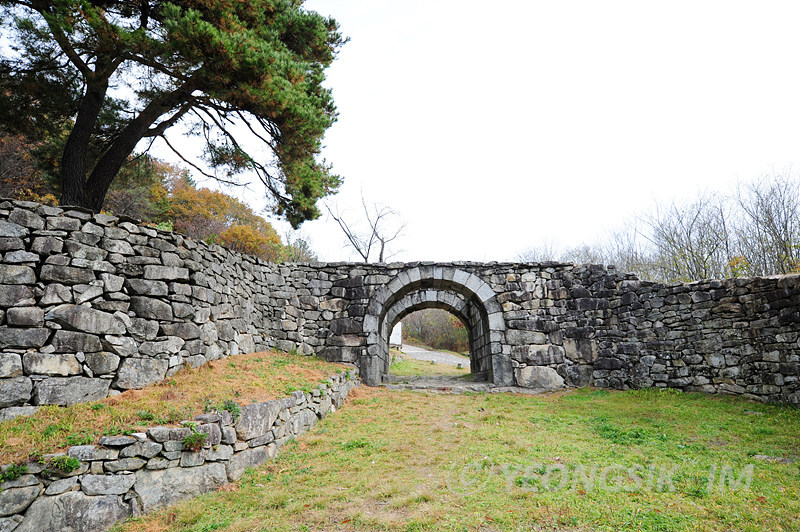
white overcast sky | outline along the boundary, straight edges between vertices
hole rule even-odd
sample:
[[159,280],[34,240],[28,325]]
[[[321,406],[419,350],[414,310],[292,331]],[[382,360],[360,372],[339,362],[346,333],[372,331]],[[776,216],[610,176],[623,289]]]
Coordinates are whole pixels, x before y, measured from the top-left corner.
[[[336,18],[349,39],[327,74],[340,115],[326,137],[324,155],[345,180],[340,193],[329,201],[355,217],[359,212],[361,190],[368,200],[393,207],[408,223],[396,260],[512,260],[523,249],[546,241],[569,247],[592,242],[656,202],[690,197],[698,191],[731,191],[736,182],[800,162],[800,1],[580,1],[310,0],[305,7]],[[301,228],[323,260],[353,259],[335,222],[325,216]],[[246,197],[259,208],[254,188]]]

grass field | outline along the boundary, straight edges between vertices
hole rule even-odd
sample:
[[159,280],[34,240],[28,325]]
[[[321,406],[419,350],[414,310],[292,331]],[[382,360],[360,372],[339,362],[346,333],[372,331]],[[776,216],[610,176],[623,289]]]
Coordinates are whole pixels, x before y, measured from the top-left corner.
[[800,462],[786,463],[761,459],[761,455],[786,459],[800,455],[800,410],[731,398],[653,390],[622,392],[586,389],[539,396],[500,394],[435,395],[360,388],[336,414],[327,417],[315,430],[283,449],[278,458],[248,473],[241,481],[222,490],[118,527],[127,531],[407,530],[456,530],[473,531],[518,530],[608,531],[625,530],[667,531],[680,530],[751,531],[800,529]]
[[406,376],[431,375],[453,375],[457,376],[469,374],[469,359],[465,359],[465,362],[460,369],[456,366],[448,364],[436,363],[409,358],[407,358],[401,361],[393,363],[390,368],[390,374],[401,377]]
[[102,435],[128,434],[154,425],[173,425],[229,401],[242,405],[284,396],[296,390],[307,391],[332,375],[347,368],[341,365],[329,363],[317,358],[286,353],[262,352],[242,355],[211,362],[195,370],[188,368],[156,385],[140,390],[129,390],[117,396],[94,402],[65,407],[43,405],[33,416],[17,418],[0,424],[0,464],[35,459],[43,454],[64,450],[69,446],[96,443]]

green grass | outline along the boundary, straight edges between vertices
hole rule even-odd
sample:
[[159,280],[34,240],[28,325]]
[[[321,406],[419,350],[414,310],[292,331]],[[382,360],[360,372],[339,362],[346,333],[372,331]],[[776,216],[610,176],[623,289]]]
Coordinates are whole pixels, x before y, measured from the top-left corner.
[[461,369],[449,364],[434,363],[410,358],[407,358],[401,361],[393,363],[390,367],[390,374],[400,376],[437,375],[465,375],[469,374],[469,359],[465,359],[465,363]]
[[[787,407],[752,403],[740,399],[654,390],[615,392],[587,389],[550,395],[528,396],[505,394],[433,395],[361,388],[335,414],[325,418],[316,429],[283,449],[278,457],[250,473],[230,488],[130,522],[117,530],[226,531],[307,530],[457,530],[680,531],[684,530],[725,531],[798,530],[800,511],[800,462],[781,464],[754,460],[753,455],[800,456],[800,411]],[[718,479],[723,467],[730,467],[736,480],[751,465],[753,474],[749,489],[727,483],[720,491]],[[709,487],[709,471],[714,472],[715,482]],[[603,483],[602,471],[611,472]]]
[[335,373],[344,370],[343,366],[327,362],[316,357],[267,352],[246,354],[211,362],[196,370],[185,369],[170,378],[141,390],[130,390],[98,402],[79,404],[67,407],[43,406],[32,416],[18,418],[0,423],[0,464],[24,461],[34,456],[61,451],[69,446],[95,443],[103,435],[129,434],[153,425],[173,425],[210,409],[227,410],[236,417],[241,405],[275,398],[299,389],[307,391]]

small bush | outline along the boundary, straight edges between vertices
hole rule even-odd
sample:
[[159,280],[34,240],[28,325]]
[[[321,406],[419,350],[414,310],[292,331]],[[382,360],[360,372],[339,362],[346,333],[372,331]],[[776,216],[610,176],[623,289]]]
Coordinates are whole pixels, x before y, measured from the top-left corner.
[[151,412],[144,410],[142,411],[137,412],[137,415],[140,420],[147,421],[151,421],[155,419],[155,415]]
[[70,473],[81,466],[80,460],[66,455],[60,455],[49,460],[49,467],[63,473]]
[[191,433],[184,438],[182,443],[185,449],[195,452],[199,452],[205,444],[208,437],[207,433],[198,432],[194,426],[195,425],[190,425]]
[[241,413],[241,409],[240,405],[231,399],[223,400],[218,406],[217,404],[217,409],[221,411],[226,411],[230,412],[234,421],[237,421]]
[[2,482],[15,480],[19,478],[28,471],[27,466],[20,464],[13,464],[8,466],[4,472],[0,475],[0,479]]

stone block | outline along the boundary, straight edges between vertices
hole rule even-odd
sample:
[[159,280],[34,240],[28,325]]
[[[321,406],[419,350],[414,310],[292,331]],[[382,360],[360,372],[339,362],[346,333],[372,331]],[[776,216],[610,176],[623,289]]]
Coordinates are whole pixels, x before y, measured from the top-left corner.
[[167,360],[150,358],[125,358],[122,363],[118,371],[118,376],[114,383],[115,387],[121,389],[140,389],[146,386],[163,380],[169,366]]
[[114,372],[119,367],[120,361],[120,357],[112,353],[103,351],[95,353],[85,353],[85,361],[94,375],[105,375]]
[[121,495],[127,493],[136,481],[136,477],[132,474],[112,475],[93,475],[89,474],[82,477],[81,482],[81,490],[88,495]]
[[0,307],[11,307],[19,305],[31,305],[35,304],[33,293],[33,291],[30,287],[22,285],[0,285]]
[[26,374],[33,375],[67,376],[74,375],[78,375],[82,373],[82,368],[75,355],[69,354],[49,354],[33,352],[28,352],[23,355],[23,365]]
[[[13,532],[67,531],[76,532],[92,532],[109,529],[117,522],[125,519],[131,515],[131,508],[118,495],[89,496],[80,491],[72,491],[51,497],[42,497],[33,502],[25,515],[24,521]],[[79,520],[75,518],[81,516]]]
[[87,284],[92,281],[96,280],[94,272],[90,269],[81,268],[63,265],[51,264],[44,264],[41,269],[41,280],[47,282],[54,282],[73,285],[76,284]]
[[125,334],[126,330],[125,324],[120,318],[115,315],[93,309],[89,307],[66,304],[56,307],[47,313],[46,319],[53,321],[64,327],[82,332],[94,334],[105,334],[116,335]]
[[15,307],[7,309],[6,317],[7,323],[12,326],[25,327],[41,327],[44,323],[44,311],[37,307]]
[[227,474],[227,478],[230,482],[234,482],[240,479],[248,468],[256,467],[270,458],[266,446],[262,446],[241,451],[235,453],[225,467]]
[[517,385],[522,387],[549,390],[560,389],[564,387],[564,379],[552,368],[540,366],[526,366],[528,367],[519,368],[515,371],[516,377]]
[[41,491],[40,485],[31,486],[15,488],[6,488],[0,491],[0,516],[8,516],[24,512],[39,495]]
[[32,243],[31,250],[32,251],[41,255],[48,255],[61,253],[64,244],[62,239],[49,236],[37,236]]
[[0,348],[36,348],[44,346],[48,339],[52,331],[46,328],[12,328],[11,327],[0,327]]
[[141,470],[136,473],[137,478],[134,489],[139,497],[144,512],[150,512],[170,505],[182,500],[215,490],[227,484],[226,467],[221,463],[215,462],[196,467],[186,468],[177,467],[160,470]]
[[279,402],[274,400],[265,402],[249,404],[242,407],[239,419],[234,427],[239,438],[243,440],[249,440],[266,434],[271,428],[277,418],[281,408]]
[[16,285],[27,284],[34,284],[36,281],[36,277],[33,268],[27,266],[7,264],[0,264],[0,284]]
[[21,225],[15,223],[4,221],[0,221],[0,237],[17,238],[21,238],[26,236],[29,234],[29,230]]
[[51,343],[56,353],[98,352],[102,350],[101,342],[98,336],[74,331],[58,330],[53,337]]
[[166,302],[153,298],[137,296],[131,298],[130,304],[130,308],[138,317],[148,319],[172,321],[173,317],[172,307]]
[[19,377],[23,375],[23,368],[20,355],[16,353],[0,353],[0,378],[6,378]]
[[165,280],[169,281],[180,280],[189,281],[189,270],[185,268],[169,266],[146,265],[144,268],[144,279]]
[[40,216],[26,209],[15,209],[8,215],[8,221],[21,226],[34,230],[44,229],[45,225],[45,220]]
[[123,458],[121,459],[105,462],[103,466],[105,472],[112,473],[116,473],[126,471],[136,471],[144,467],[148,463],[144,460],[139,458]]
[[68,406],[80,403],[102,399],[108,395],[109,381],[104,379],[95,379],[78,376],[73,377],[54,377],[43,380],[37,383],[34,388],[33,399],[34,404],[40,405],[45,404],[51,404]]
[[168,288],[166,283],[162,281],[158,281],[142,279],[126,279],[125,284],[131,294],[149,296],[164,296],[168,295]]

